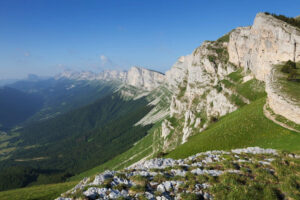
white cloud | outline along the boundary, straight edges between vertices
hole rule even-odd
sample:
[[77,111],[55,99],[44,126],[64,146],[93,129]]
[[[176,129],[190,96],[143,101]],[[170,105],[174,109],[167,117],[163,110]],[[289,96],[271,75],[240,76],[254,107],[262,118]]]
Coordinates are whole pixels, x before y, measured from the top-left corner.
[[119,68],[119,66],[109,58],[106,56],[102,54],[100,56],[99,54],[100,62],[100,66],[99,63],[97,65],[99,69],[114,69]]
[[24,55],[25,57],[29,57],[30,56],[30,52],[25,52]]
[[100,55],[101,64],[105,65],[106,64],[110,62],[110,60],[104,55]]

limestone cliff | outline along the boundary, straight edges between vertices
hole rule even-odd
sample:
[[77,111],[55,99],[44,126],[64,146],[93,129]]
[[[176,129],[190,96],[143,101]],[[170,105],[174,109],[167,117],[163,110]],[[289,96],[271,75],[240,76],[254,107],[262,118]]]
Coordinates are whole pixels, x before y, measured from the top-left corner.
[[161,134],[164,139],[163,149],[165,150],[174,148],[177,144],[186,142],[189,136],[197,132],[200,132],[206,128],[211,121],[237,109],[237,106],[227,98],[231,95],[231,91],[223,89],[222,84],[219,82],[232,72],[236,70],[236,67],[228,62],[227,42],[219,41],[212,42],[210,41],[206,41],[190,55],[180,57],[170,70],[166,72],[166,83],[173,92],[170,107],[170,118],[162,122]]
[[148,90],[153,90],[153,89],[158,87],[160,84],[164,82],[164,78],[166,77],[162,73],[146,69],[137,67],[132,67],[128,72],[126,77],[126,81],[125,82],[130,85]]
[[272,85],[272,69],[276,63],[277,64],[291,60],[296,62],[300,62],[300,32],[299,28],[293,26],[272,16],[264,13],[258,13],[255,19],[252,27],[241,27],[236,29],[230,34],[230,38],[228,46],[229,61],[244,68],[244,70],[251,70],[255,77],[260,80],[266,81],[266,90],[268,94],[268,100],[270,107],[275,113],[283,116],[288,119],[297,123],[300,123],[300,107],[296,105],[295,100],[290,99],[286,96],[280,95]]
[[230,34],[230,38],[228,46],[229,61],[237,65],[251,70],[257,79],[261,80],[265,80],[270,73],[272,65],[280,63],[280,62],[289,60],[296,61],[300,61],[300,31],[299,29],[271,16],[264,13],[258,13],[254,21],[253,27],[240,27],[236,29]]
[[149,91],[154,89],[158,87],[160,84],[164,82],[164,74],[155,71],[134,66],[128,71],[109,70],[98,73],[88,72],[77,72],[69,70],[65,71],[57,76],[56,75],[56,79],[64,78],[76,80],[89,80],[91,81],[96,80],[113,81],[117,81],[121,83],[127,84],[135,87]]

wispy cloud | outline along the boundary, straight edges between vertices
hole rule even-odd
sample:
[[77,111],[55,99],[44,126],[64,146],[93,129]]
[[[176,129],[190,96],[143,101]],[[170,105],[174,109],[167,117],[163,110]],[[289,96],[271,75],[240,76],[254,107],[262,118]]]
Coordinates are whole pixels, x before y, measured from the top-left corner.
[[27,57],[29,57],[31,55],[30,52],[26,51],[28,52],[24,52],[24,56]]
[[100,56],[99,54],[100,61],[100,65],[97,65],[99,70],[100,68],[101,70],[106,69],[120,69],[120,66],[113,61],[108,57],[102,54]]
[[107,57],[105,55],[101,55],[100,56],[99,55],[100,59],[102,65],[110,64],[111,62],[111,60]]

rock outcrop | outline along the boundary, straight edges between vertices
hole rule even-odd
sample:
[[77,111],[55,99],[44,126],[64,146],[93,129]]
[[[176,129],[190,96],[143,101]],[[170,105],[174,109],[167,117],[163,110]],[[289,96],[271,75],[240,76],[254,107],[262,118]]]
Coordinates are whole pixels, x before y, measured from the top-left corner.
[[[249,147],[242,149],[237,149],[230,151],[210,151],[196,154],[185,159],[176,160],[168,158],[156,158],[142,162],[120,171],[106,171],[97,175],[93,178],[85,178],[72,189],[61,195],[57,200],[86,199],[118,199],[122,198],[131,199],[147,199],[151,200],[160,199],[192,199],[210,199],[214,199],[214,190],[210,189],[216,185],[215,177],[233,175],[244,177],[253,177],[257,171],[255,170],[249,170],[249,166],[255,166],[261,170],[267,170],[271,168],[274,160],[279,158],[278,151],[271,149],[265,149],[257,147]],[[268,172],[273,174],[273,171]]]
[[250,69],[257,79],[264,81],[268,75],[269,75],[273,65],[281,62],[290,60],[295,61],[300,61],[300,30],[296,27],[292,26],[285,22],[264,13],[258,13],[254,21],[253,27],[241,27],[237,28],[231,32],[228,45],[229,61],[238,66],[244,67],[245,70]]
[[137,67],[132,67],[128,72],[126,77],[126,81],[125,82],[130,85],[140,88],[143,88],[147,90],[152,90],[157,87],[164,82],[165,77],[162,73],[146,69]]
[[269,75],[266,80],[266,91],[268,94],[267,104],[274,112],[274,113],[282,116],[289,120],[298,124],[300,124],[300,112],[299,99],[298,101],[294,99],[289,98],[285,95],[280,93],[276,87],[274,85],[273,81],[274,77],[275,69],[272,69],[270,74]]
[[177,124],[174,130],[167,130],[166,121],[163,123],[162,132],[163,137],[166,138],[168,134],[174,134],[174,137],[169,137],[170,141],[164,140],[164,149],[173,148],[179,141],[182,143],[186,142],[188,137],[194,133],[194,130],[202,131],[210,121],[211,118],[217,118],[237,109],[237,106],[232,103],[228,98],[227,92],[223,91],[220,82],[227,75],[236,70],[236,67],[228,62],[227,42],[218,41],[214,42],[206,41],[190,55],[180,57],[170,70],[166,72],[166,83],[174,93],[171,99],[170,112],[170,116],[178,119],[182,118],[182,123]]

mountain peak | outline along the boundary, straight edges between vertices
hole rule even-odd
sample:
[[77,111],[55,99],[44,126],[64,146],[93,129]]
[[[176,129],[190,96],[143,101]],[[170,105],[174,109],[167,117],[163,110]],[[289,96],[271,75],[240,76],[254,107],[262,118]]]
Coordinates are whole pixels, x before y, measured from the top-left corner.
[[147,90],[151,90],[157,87],[164,82],[165,78],[164,74],[151,70],[135,66],[134,66],[128,71],[127,76],[126,84],[127,83],[130,85],[141,88],[145,88]]

